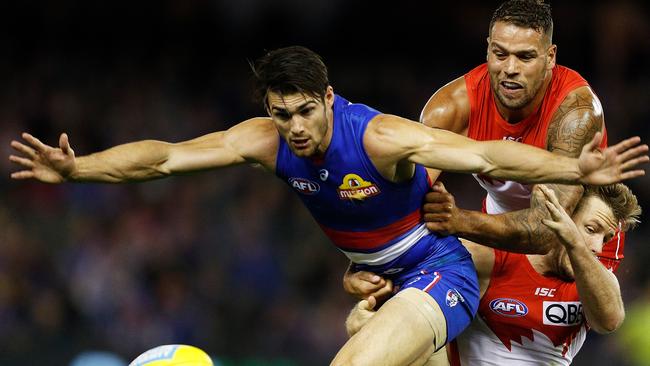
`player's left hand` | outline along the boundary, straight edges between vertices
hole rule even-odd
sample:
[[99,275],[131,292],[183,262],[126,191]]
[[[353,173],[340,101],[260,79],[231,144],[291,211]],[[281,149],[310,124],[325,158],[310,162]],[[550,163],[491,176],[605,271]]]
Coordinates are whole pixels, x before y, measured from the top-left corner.
[[378,275],[371,272],[363,271],[353,272],[348,269],[345,273],[343,279],[343,286],[345,291],[358,299],[363,300],[373,297],[381,302],[383,302],[393,295],[393,283],[390,279],[386,279]]
[[347,332],[350,338],[355,335],[376,313],[375,307],[377,303],[374,297],[370,296],[367,300],[362,300],[355,305],[348,316],[345,323]]
[[545,199],[545,206],[549,213],[550,219],[543,219],[542,223],[554,231],[559,238],[563,245],[568,246],[566,247],[577,245],[577,243],[583,242],[582,238],[574,222],[559,202],[554,191],[547,187],[539,184],[538,187],[544,195]]
[[606,185],[644,175],[645,173],[643,169],[632,169],[642,163],[648,162],[649,158],[646,154],[648,150],[648,144],[639,145],[640,141],[640,137],[633,137],[622,141],[617,144],[603,150],[599,149],[600,142],[602,138],[602,133],[597,132],[591,142],[584,146],[579,157],[578,165],[581,175],[580,183],[584,184],[599,185]]

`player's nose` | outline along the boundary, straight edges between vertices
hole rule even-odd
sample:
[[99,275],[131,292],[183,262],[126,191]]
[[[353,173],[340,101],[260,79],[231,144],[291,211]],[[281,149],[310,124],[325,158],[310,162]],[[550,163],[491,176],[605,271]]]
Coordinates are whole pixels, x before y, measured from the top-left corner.
[[508,75],[514,75],[519,73],[519,64],[516,57],[515,57],[511,55],[507,59],[504,64],[504,66],[503,71]]

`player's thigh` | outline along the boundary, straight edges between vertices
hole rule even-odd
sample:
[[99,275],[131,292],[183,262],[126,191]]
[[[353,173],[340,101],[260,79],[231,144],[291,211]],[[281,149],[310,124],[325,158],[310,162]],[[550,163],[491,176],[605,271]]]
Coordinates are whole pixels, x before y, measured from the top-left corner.
[[436,348],[436,344],[444,344],[446,337],[445,321],[444,316],[438,305],[429,295],[418,289],[410,288],[399,293],[383,305],[364,327],[347,342],[339,352],[331,365],[374,365],[400,365],[422,365]]
[[424,366],[449,366],[450,364],[448,357],[447,352],[446,346],[441,349],[437,351],[428,353],[429,357],[424,364]]
[[444,340],[438,336],[437,341],[443,341],[442,343],[438,343],[436,349],[440,348],[447,342],[452,340],[471,323],[477,311],[479,299],[479,288],[475,269],[470,256],[452,264],[440,267],[434,271],[422,270],[421,274],[407,280],[402,286],[401,293],[407,288],[415,288],[427,293],[439,307],[435,310],[441,309],[447,326]]

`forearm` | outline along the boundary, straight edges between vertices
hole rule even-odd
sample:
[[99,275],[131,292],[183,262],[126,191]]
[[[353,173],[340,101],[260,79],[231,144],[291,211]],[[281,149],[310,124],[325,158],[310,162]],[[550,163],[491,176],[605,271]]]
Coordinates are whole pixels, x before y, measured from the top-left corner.
[[497,179],[508,180],[513,180],[526,183],[543,183],[548,182],[566,184],[579,184],[582,177],[578,165],[578,160],[556,154],[524,144],[507,141],[481,141],[486,162],[481,173]]
[[[497,249],[528,254],[546,254],[557,242],[557,238],[554,232],[541,222],[548,217],[548,213],[543,204],[543,200],[538,195],[538,188],[534,188],[530,208],[501,214],[490,215],[474,211],[458,210],[461,215],[461,220],[454,220],[459,224],[456,231],[458,235],[468,239]],[[566,212],[572,213],[583,192],[583,186],[547,185],[559,197]]]
[[566,249],[569,256],[574,273],[575,280],[583,309],[591,328],[600,333],[609,333],[615,331],[623,322],[625,315],[624,307],[618,282],[615,276],[604,267],[586,246],[582,245]]
[[167,176],[170,172],[165,165],[169,157],[169,152],[172,144],[164,142],[151,140],[145,140],[116,146],[100,152],[76,158],[76,167],[67,180],[82,182],[96,182],[115,183],[150,180]]
[[455,229],[455,235],[489,247],[502,250],[520,253],[531,254],[545,254],[549,248],[546,242],[538,243],[535,235],[538,231],[540,225],[532,225],[525,212],[518,211],[513,213],[492,215],[476,211],[463,210],[459,210],[460,219]]

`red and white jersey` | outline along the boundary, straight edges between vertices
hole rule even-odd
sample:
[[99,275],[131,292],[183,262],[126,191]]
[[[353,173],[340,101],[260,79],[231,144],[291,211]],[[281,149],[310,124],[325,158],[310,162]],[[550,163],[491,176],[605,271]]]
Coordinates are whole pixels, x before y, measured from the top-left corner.
[[[523,143],[546,149],[548,127],[555,112],[570,92],[580,87],[588,86],[588,82],[576,72],[568,68],[558,65],[553,69],[551,82],[546,90],[543,101],[538,110],[523,120],[516,123],[510,123],[503,119],[497,108],[491,87],[487,64],[482,64],[465,75],[465,79],[470,107],[468,130],[468,137],[479,141],[494,140],[509,140]],[[529,203],[531,187],[516,182],[502,181],[478,175],[476,179],[487,192],[486,207],[488,213],[500,213],[527,208]],[[602,146],[606,146],[607,140],[605,131]]]
[[[552,78],[539,109],[522,121],[512,124],[503,119],[497,108],[492,91],[486,64],[482,64],[466,74],[465,79],[470,108],[468,131],[468,137],[479,141],[494,140],[509,140],[523,143],[546,149],[548,127],[555,112],[570,92],[580,87],[589,86],[587,82],[574,70],[558,65],[553,69]],[[528,208],[530,203],[531,186],[511,181],[503,181],[480,175],[474,175],[481,186],[488,192],[484,204],[484,212],[491,214],[496,214]],[[602,262],[610,269],[616,270],[623,256],[624,235],[617,236],[603,247],[603,252],[600,257]],[[607,131],[603,126],[603,136],[601,147],[607,147]]]
[[477,316],[472,323],[457,339],[456,344],[458,353],[452,356],[452,365],[569,365],[583,344],[588,329],[575,283],[563,281],[557,278],[543,276],[536,272],[525,255],[495,250],[495,262],[488,289],[481,299]]

